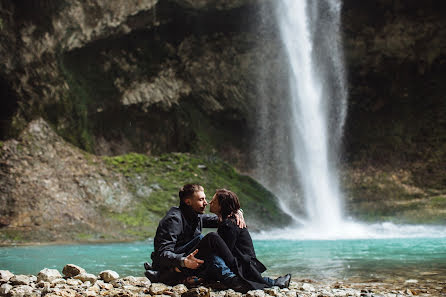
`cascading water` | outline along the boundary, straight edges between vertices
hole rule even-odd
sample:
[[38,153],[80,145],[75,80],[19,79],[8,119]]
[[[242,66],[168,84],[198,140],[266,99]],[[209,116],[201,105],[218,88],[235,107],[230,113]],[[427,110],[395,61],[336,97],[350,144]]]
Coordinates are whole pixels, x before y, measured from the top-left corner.
[[[345,86],[343,78],[342,66],[338,42],[334,39],[316,44],[313,35],[318,31],[313,29],[317,24],[326,22],[332,26],[325,26],[327,36],[338,36],[340,5],[339,1],[326,1],[324,20],[320,20],[320,13],[319,8],[323,1],[307,1],[316,7],[308,7],[306,1],[284,0],[280,2],[278,11],[281,34],[290,64],[290,79],[292,111],[293,140],[295,164],[298,169],[305,199],[308,218],[312,225],[319,228],[338,230],[342,222],[341,197],[336,172],[329,149],[333,147],[338,139],[330,139],[330,135],[341,136],[340,132],[336,128],[342,130],[345,111]],[[333,58],[324,62],[332,63],[331,67],[317,67],[320,62],[317,58],[323,55]],[[328,76],[323,72],[336,70],[335,77],[341,78],[334,82],[328,80]],[[328,85],[336,83],[335,88],[342,89],[338,94],[328,92],[332,89]],[[341,115],[334,114],[332,118],[332,113],[341,111]],[[341,108],[330,108],[334,104]],[[306,12],[313,11],[312,15]],[[315,51],[318,45],[319,51]]]
[[[340,147],[346,113],[347,90],[343,62],[340,27],[341,0],[273,0],[280,38],[280,42],[275,43],[272,49],[265,48],[268,57],[276,57],[271,59],[266,59],[259,70],[258,93],[259,106],[256,112],[258,119],[253,151],[255,162],[254,175],[268,188],[275,193],[283,210],[293,218],[296,224],[287,228],[270,232],[256,234],[256,238],[320,239],[423,237],[446,237],[444,227],[396,225],[388,222],[367,225],[348,220],[343,212],[343,201],[336,169],[340,153]],[[278,37],[273,34],[271,39]],[[270,14],[269,8],[266,14]]]
[[[341,4],[339,0],[280,0],[275,2],[281,39],[289,70],[288,77],[289,90],[287,104],[281,103],[284,114],[280,112],[273,116],[269,110],[261,111],[261,122],[266,121],[271,122],[271,117],[276,122],[286,120],[287,124],[281,131],[277,129],[281,125],[275,125],[276,129],[268,132],[269,125],[260,129],[259,137],[273,140],[274,145],[264,147],[258,157],[257,163],[264,164],[270,161],[271,166],[261,165],[257,171],[259,179],[263,182],[281,198],[282,208],[295,217],[300,224],[326,232],[335,232],[342,226],[342,200],[335,168],[346,110],[346,90],[339,33]],[[295,200],[298,184],[305,203],[305,217],[297,217],[291,210],[301,208]]]

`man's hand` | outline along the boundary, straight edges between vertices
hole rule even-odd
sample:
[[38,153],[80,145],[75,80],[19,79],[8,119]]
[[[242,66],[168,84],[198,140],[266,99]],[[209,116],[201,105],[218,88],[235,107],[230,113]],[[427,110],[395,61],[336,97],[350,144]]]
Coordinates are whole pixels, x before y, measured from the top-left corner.
[[246,224],[243,216],[243,212],[239,209],[235,214],[236,222],[238,226],[238,227],[242,229],[246,227]]
[[184,266],[187,268],[192,269],[196,269],[201,266],[204,262],[203,260],[195,258],[195,256],[198,252],[198,249],[196,249],[196,250],[187,256],[184,260]]

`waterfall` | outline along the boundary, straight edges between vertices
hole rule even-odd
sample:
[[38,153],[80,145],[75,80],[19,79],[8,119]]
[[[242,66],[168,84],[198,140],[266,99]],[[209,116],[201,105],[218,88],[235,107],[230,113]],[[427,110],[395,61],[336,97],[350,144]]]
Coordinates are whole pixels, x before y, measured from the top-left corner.
[[[259,86],[264,100],[259,111],[259,130],[257,137],[262,144],[257,147],[256,159],[257,167],[255,171],[258,178],[279,197],[282,208],[295,218],[296,222],[307,227],[326,232],[335,232],[341,228],[343,219],[342,198],[337,171],[343,127],[346,113],[347,90],[343,62],[340,27],[341,0],[276,0],[274,3],[284,58],[283,68],[287,69],[287,80],[279,82],[287,85],[287,90],[283,92],[284,96],[279,99],[269,97],[266,86]],[[264,84],[268,69],[260,71],[261,84]]]

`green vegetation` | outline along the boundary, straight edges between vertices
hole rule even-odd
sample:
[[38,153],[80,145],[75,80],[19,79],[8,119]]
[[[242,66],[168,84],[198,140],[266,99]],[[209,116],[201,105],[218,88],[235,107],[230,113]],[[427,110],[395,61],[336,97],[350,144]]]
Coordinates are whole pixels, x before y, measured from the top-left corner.
[[347,202],[347,213],[361,220],[370,222],[385,221],[392,221],[396,223],[421,223],[444,224],[446,221],[445,217],[446,211],[446,197],[442,191],[434,188],[418,188],[412,174],[408,171],[376,170],[378,169],[370,169],[358,170],[345,173],[345,188],[347,193],[350,198]]
[[239,174],[233,167],[215,157],[201,157],[185,153],[176,153],[166,154],[156,157],[150,157],[145,155],[134,153],[115,157],[103,157],[111,169],[119,171],[126,176],[131,186],[131,190],[139,200],[133,211],[128,212],[111,214],[111,216],[124,224],[129,235],[145,236],[154,234],[155,228],[159,220],[170,207],[178,205],[178,190],[184,183],[199,183],[204,186],[208,199],[210,199],[216,189],[224,187],[236,192],[246,213],[248,223],[259,218],[263,225],[251,226],[259,228],[270,226],[279,226],[289,222],[289,218],[281,212],[276,203],[274,195],[250,177]]

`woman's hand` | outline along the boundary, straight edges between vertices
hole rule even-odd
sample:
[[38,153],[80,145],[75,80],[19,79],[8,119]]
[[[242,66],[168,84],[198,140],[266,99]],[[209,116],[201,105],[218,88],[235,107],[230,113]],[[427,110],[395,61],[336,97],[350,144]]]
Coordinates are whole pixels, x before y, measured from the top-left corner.
[[243,216],[243,212],[240,208],[234,215],[236,219],[236,223],[238,226],[238,227],[242,229],[247,227]]

